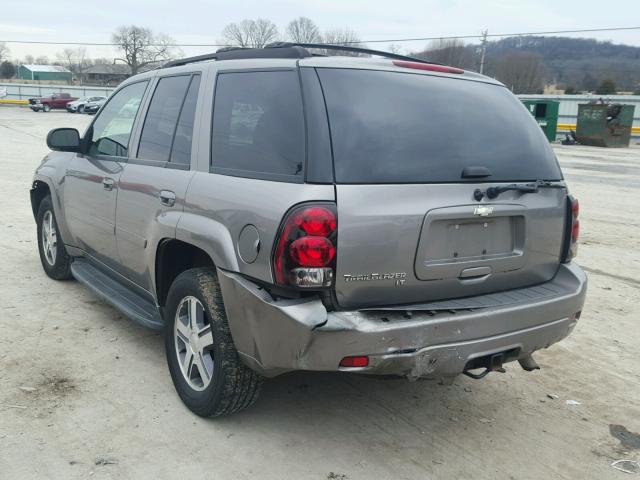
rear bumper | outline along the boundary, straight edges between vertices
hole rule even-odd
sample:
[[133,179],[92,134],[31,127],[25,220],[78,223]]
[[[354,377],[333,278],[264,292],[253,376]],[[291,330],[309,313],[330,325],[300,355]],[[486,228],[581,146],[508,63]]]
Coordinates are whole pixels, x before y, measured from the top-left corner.
[[[471,359],[509,350],[517,353],[509,359],[523,358],[566,337],[575,326],[585,299],[587,283],[586,275],[575,263],[561,265],[555,278],[540,286],[508,292],[500,298],[510,298],[516,301],[494,302],[490,307],[439,311],[437,302],[429,304],[430,311],[412,311],[409,316],[406,311],[347,311],[327,312],[320,300],[275,300],[264,290],[239,275],[223,271],[218,272],[232,334],[237,348],[245,362],[252,368],[266,376],[274,376],[291,370],[346,371],[365,373],[401,375],[411,378],[438,378],[451,377],[461,373]],[[366,354],[369,358],[369,366],[357,368],[340,368],[339,364],[342,357]],[[449,309],[452,302],[443,302]]]

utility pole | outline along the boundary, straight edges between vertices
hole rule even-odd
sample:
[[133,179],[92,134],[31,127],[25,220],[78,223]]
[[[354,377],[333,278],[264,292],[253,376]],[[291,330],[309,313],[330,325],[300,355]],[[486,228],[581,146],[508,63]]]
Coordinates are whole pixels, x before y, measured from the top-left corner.
[[479,71],[480,74],[483,74],[484,70],[485,61],[486,47],[487,40],[488,30],[484,30],[483,32],[482,30],[481,51],[481,57]]

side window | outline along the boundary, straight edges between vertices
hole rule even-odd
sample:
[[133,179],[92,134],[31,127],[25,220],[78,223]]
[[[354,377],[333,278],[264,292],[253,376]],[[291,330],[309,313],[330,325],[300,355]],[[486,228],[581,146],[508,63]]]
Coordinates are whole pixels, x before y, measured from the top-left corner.
[[299,81],[297,71],[264,71],[219,73],[216,85],[214,105],[211,164],[215,173],[271,179],[301,178],[305,157],[304,121]]
[[[183,123],[180,134],[182,155],[175,154],[180,157],[180,163],[189,163],[191,131],[187,132],[189,137],[189,151],[185,152],[184,138],[186,129],[193,127],[193,115],[195,111],[195,100],[191,99],[192,106],[186,104],[187,90],[191,92],[190,87],[192,80],[192,75],[184,75],[160,78],[149,107],[143,127],[138,152],[138,157],[145,160],[168,161],[172,158],[172,147],[178,134],[179,123]],[[185,107],[191,110],[191,121],[184,120],[181,114]],[[186,152],[187,156],[186,162],[184,158]],[[197,85],[194,90],[197,94]]]
[[195,75],[192,80],[184,102],[175,133],[170,160],[171,163],[185,164],[189,166],[191,158],[191,151],[195,114],[200,83],[200,75]]
[[121,89],[108,101],[92,125],[90,142],[88,151],[89,155],[100,155],[126,157],[128,153],[128,144],[135,118],[147,85],[147,81],[131,84]]

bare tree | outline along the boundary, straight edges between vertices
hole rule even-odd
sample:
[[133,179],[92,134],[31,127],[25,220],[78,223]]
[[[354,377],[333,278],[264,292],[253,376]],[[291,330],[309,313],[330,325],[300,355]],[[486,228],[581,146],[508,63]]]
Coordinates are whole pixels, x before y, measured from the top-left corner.
[[5,42],[0,42],[0,63],[6,60],[8,60],[10,53],[10,51]]
[[503,83],[516,94],[533,93],[541,93],[543,89],[543,80],[544,76],[543,57],[538,54],[527,52],[520,52],[506,55],[498,60],[496,66],[496,78]]
[[87,58],[86,47],[80,47],[76,49],[67,48],[60,52],[56,55],[58,62],[71,71],[82,81],[83,72],[91,65],[91,60]]
[[24,58],[24,64],[34,64],[35,62],[35,60],[33,56],[31,55],[26,55]]
[[228,24],[222,31],[222,41],[231,46],[262,48],[267,44],[276,41],[278,37],[278,31],[276,25],[268,20],[259,18],[255,20],[249,19],[242,20],[241,22]]
[[286,31],[288,38],[295,42],[302,43],[318,43],[322,41],[322,37],[319,29],[315,23],[310,19],[306,17],[300,17],[293,20],[286,26]]
[[49,58],[46,56],[42,55],[35,58],[34,62],[38,65],[48,65],[50,62]]
[[121,26],[113,33],[112,37],[113,41],[123,53],[124,57],[120,59],[130,66],[132,75],[137,74],[142,67],[171,58],[174,51],[172,44],[175,43],[169,36],[162,34],[156,35],[149,29],[132,25],[128,26]]
[[[323,42],[329,44],[364,48],[360,38],[354,31],[349,28],[344,28],[340,29],[335,29],[326,31],[323,37]],[[343,56],[365,56],[364,54],[353,52],[340,51],[328,49],[326,49],[325,54],[330,56],[334,56],[338,55]]]
[[476,55],[474,49],[466,45],[461,39],[441,39],[430,42],[426,50],[416,55],[426,60],[466,69],[470,69],[476,67]]

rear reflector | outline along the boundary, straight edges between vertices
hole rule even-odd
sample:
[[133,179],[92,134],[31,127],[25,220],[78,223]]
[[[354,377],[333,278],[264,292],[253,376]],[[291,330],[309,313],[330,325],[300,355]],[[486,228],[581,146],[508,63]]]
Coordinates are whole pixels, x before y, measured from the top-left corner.
[[394,60],[393,63],[394,65],[399,67],[416,69],[421,70],[432,71],[446,73],[459,74],[463,74],[464,70],[459,68],[442,65],[433,64],[398,60]]
[[353,356],[349,357],[345,357],[340,361],[340,367],[352,368],[359,367],[367,367],[369,363],[369,360],[367,356]]

